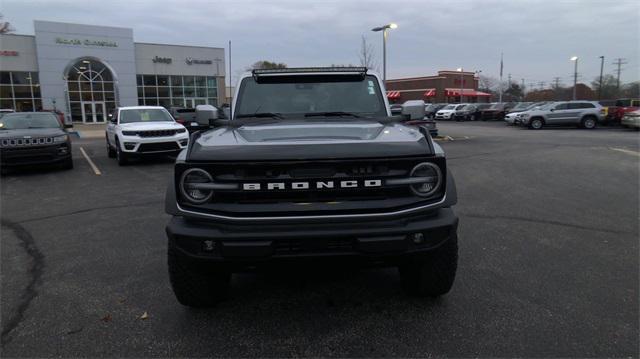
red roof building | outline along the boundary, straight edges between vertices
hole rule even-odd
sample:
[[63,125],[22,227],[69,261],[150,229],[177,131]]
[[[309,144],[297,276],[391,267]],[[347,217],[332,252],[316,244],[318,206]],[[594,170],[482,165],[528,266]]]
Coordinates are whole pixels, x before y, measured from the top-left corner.
[[462,87],[462,102],[488,102],[491,96],[490,94],[478,91],[478,79],[473,72],[445,71],[439,71],[437,76],[415,77],[411,78],[391,79],[386,81],[387,97],[391,103],[402,103],[408,100],[422,100],[433,103],[452,103],[461,102],[460,93]]

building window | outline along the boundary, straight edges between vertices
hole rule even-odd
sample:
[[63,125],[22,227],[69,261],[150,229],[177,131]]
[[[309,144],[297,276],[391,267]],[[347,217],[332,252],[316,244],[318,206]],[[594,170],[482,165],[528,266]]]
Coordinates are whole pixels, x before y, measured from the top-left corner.
[[110,113],[117,107],[115,92],[115,88],[113,75],[109,69],[102,63],[96,60],[84,59],[73,64],[66,75],[69,106],[69,110],[73,121],[89,123],[100,123],[106,121],[106,114]]
[[166,108],[173,107],[185,107],[192,108],[199,104],[206,104],[217,105],[218,99],[217,78],[212,76],[201,76],[159,75],[137,74],[137,83],[138,103],[141,105],[158,105]]
[[5,109],[12,109],[16,111],[36,111],[42,109],[42,103],[40,89],[39,78],[37,72],[3,72],[0,72],[0,108]]

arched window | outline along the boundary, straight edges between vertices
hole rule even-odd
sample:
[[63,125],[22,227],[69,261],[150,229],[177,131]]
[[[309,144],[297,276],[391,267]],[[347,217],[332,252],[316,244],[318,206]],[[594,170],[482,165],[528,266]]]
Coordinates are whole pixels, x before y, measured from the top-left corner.
[[107,114],[111,112],[117,105],[116,101],[114,77],[109,68],[99,61],[92,59],[81,59],[70,66],[66,75],[70,113],[73,121],[89,123],[102,122],[106,121]]

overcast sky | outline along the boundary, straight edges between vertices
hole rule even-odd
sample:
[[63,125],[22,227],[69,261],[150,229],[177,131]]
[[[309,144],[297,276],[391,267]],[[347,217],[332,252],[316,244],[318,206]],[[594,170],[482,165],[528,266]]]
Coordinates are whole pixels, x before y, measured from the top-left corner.
[[483,75],[498,77],[500,53],[504,51],[504,78],[509,72],[518,83],[523,77],[526,83],[543,81],[548,85],[557,76],[565,84],[572,83],[573,65],[569,60],[572,55],[580,56],[578,73],[581,81],[589,83],[600,74],[600,55],[605,55],[604,72],[614,74],[614,58],[626,58],[622,74],[622,82],[640,80],[640,1],[626,1],[449,1],[320,1],[260,1],[238,0],[234,1],[94,0],[1,0],[0,10],[20,34],[33,34],[33,19],[134,28],[134,41],[224,47],[232,40],[232,76],[257,60],[284,62],[290,66],[326,66],[332,64],[359,64],[358,53],[362,34],[374,45],[380,69],[382,61],[382,34],[369,31],[373,27],[393,22],[398,23],[398,28],[390,31],[388,41],[388,78],[434,75],[439,70],[462,68],[469,71],[481,70]]

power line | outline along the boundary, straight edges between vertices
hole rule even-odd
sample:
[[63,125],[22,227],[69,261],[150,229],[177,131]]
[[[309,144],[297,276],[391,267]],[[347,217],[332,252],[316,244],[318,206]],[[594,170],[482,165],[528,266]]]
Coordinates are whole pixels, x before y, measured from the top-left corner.
[[560,85],[561,77],[554,77],[554,85],[555,83],[554,88],[557,89],[561,86]]
[[628,63],[628,62],[624,61],[627,59],[621,58],[617,58],[615,62],[612,63],[612,64],[617,66],[617,87],[618,91],[620,87],[620,82],[621,66]]

